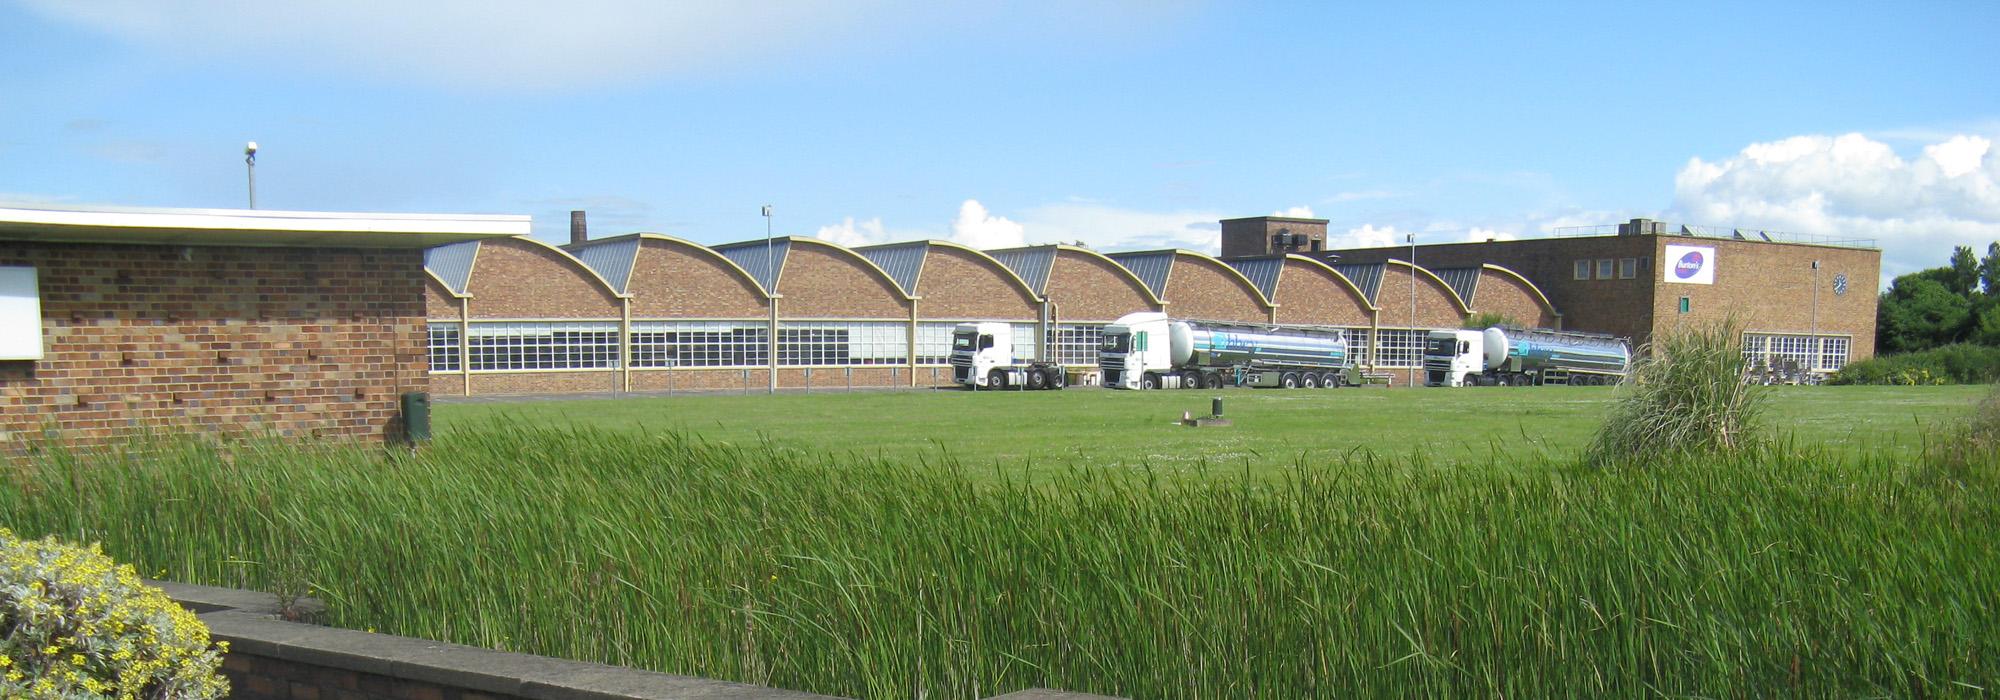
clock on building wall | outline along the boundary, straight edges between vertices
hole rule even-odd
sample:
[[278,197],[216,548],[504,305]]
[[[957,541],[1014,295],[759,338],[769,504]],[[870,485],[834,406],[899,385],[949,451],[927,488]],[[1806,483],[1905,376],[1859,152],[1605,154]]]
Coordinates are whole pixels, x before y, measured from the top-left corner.
[[1844,295],[1848,288],[1848,277],[1843,273],[1835,275],[1833,279],[1833,290],[1836,295]]

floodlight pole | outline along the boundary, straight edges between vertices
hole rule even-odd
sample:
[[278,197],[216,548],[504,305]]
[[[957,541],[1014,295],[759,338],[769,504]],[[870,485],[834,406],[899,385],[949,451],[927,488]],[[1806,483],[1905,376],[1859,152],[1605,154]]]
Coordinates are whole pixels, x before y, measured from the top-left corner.
[[256,142],[252,141],[247,143],[245,149],[248,184],[248,209],[256,209],[254,168],[258,146]]
[[778,386],[779,348],[779,336],[777,302],[772,233],[772,223],[773,207],[767,204],[762,207],[761,214],[766,220],[767,227],[766,244],[766,272],[765,279],[770,288],[766,290],[770,312],[770,361],[768,394],[774,395]]

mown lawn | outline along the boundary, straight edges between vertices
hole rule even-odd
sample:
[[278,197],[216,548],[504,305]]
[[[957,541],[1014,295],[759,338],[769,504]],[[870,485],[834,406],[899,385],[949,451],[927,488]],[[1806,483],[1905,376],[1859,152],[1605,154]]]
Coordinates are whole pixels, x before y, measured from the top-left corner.
[[[709,394],[665,398],[439,403],[434,417],[440,433],[479,427],[498,419],[524,425],[579,426],[652,433],[678,431],[732,444],[770,444],[802,453],[931,460],[947,454],[963,463],[1036,473],[1061,472],[1075,466],[1183,472],[1268,473],[1353,452],[1402,457],[1420,451],[1437,461],[1486,464],[1497,453],[1516,466],[1535,463],[1526,456],[1570,457],[1586,443],[1616,389],[1541,387],[1450,390],[1192,391],[1131,392],[1088,389],[1048,392],[878,391],[767,395]],[[1913,455],[1921,446],[1922,423],[1962,413],[1985,393],[1985,387],[1846,387],[1774,387],[1770,415],[1772,424],[1801,443],[1824,445],[1835,453]],[[1205,416],[1212,396],[1224,397],[1231,428],[1190,429],[1176,424],[1183,411]]]

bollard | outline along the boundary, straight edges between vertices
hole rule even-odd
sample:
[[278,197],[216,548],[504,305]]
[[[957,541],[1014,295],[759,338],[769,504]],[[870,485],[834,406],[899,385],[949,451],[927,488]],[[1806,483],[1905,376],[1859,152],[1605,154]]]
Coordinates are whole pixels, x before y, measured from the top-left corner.
[[1220,397],[1214,397],[1212,400],[1212,416],[1219,417],[1223,416],[1223,399]]
[[431,437],[431,401],[428,392],[406,392],[401,395],[400,405],[404,426],[404,436],[409,443],[416,444],[429,441]]

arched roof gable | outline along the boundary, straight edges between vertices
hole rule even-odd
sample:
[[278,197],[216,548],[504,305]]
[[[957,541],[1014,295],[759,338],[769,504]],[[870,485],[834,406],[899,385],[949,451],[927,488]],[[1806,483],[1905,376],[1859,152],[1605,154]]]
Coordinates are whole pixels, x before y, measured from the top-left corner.
[[1528,279],[1516,272],[1508,268],[1488,263],[1482,265],[1482,269],[1490,269],[1519,282],[1531,291],[1546,310],[1553,315],[1560,317],[1562,313],[1554,307],[1552,303],[1540,289]]
[[1122,273],[1138,288],[1143,291],[1148,299],[1155,304],[1165,304],[1166,302],[1150,289],[1146,283],[1122,264],[1103,254],[1091,249],[1073,245],[1057,244],[1058,251],[1068,251],[1080,253],[1103,261]]
[[1469,306],[1452,287],[1441,278],[1429,270],[1406,261],[1391,258],[1386,260],[1384,264],[1395,265],[1401,265],[1409,267],[1434,281],[1459,307],[1462,313],[1471,313]]
[[[846,255],[863,264],[891,288],[896,290],[906,301],[912,298],[911,292],[903,289],[901,285],[883,269],[865,256],[849,248],[832,242],[814,238],[788,237],[793,244],[802,243],[808,243],[827,247]],[[778,271],[779,280],[782,280],[783,268]]]
[[1356,299],[1360,300],[1363,306],[1371,310],[1380,310],[1366,295],[1356,283],[1333,267],[1318,259],[1306,256],[1291,254],[1286,254],[1285,259],[1302,261],[1323,270],[1351,291]]
[[[527,236],[513,236],[502,239],[490,239],[481,242],[482,246],[488,243],[496,243],[502,240],[525,242],[532,247],[538,247],[554,254],[565,263],[586,275],[613,299],[624,298],[630,296],[620,292],[614,287],[600,274],[573,255],[559,247]],[[477,256],[473,262],[473,275],[477,270]]]

